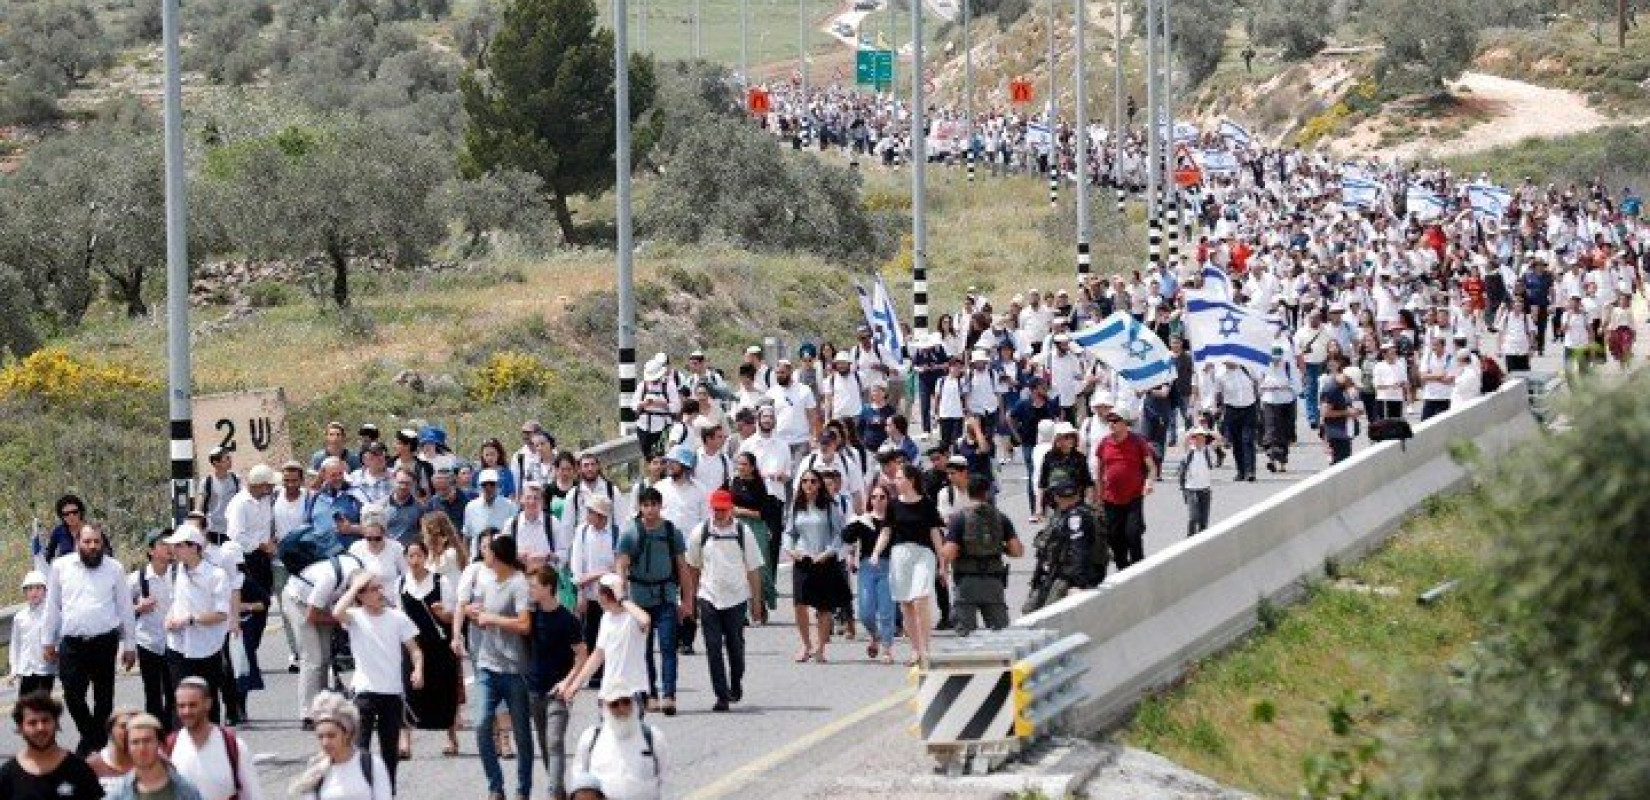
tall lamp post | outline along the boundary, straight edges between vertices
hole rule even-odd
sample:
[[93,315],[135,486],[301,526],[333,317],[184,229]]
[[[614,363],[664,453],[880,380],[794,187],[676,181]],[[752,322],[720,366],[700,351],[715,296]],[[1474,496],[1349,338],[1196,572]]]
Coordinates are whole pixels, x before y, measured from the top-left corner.
[[179,0],[162,0],[164,67],[164,116],[165,222],[167,276],[167,333],[171,508],[174,524],[182,522],[190,509],[190,497],[194,475],[191,396],[191,359],[189,335],[189,271],[187,249],[187,208],[184,175],[179,38]]

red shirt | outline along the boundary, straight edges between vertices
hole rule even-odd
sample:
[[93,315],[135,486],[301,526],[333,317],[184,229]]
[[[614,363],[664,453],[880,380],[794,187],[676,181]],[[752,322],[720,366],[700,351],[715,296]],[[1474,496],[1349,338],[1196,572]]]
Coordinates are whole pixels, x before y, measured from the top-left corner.
[[1150,445],[1139,435],[1131,433],[1120,441],[1110,434],[1103,438],[1097,449],[1097,454],[1101,465],[1102,481],[1101,497],[1103,502],[1115,505],[1127,504],[1143,496],[1147,474],[1147,459],[1155,455]]

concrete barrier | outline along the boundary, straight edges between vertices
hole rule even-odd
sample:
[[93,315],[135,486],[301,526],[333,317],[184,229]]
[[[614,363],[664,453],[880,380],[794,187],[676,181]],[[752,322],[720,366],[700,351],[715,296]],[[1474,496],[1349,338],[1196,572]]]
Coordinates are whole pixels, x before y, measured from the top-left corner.
[[[1076,711],[1078,729],[1097,732],[1119,724],[1147,692],[1175,682],[1194,661],[1222,649],[1256,626],[1260,601],[1281,602],[1300,592],[1306,579],[1322,575],[1327,560],[1356,558],[1382,542],[1429,497],[1463,488],[1469,475],[1451,456],[1458,443],[1471,442],[1485,455],[1498,455],[1539,431],[1523,381],[1510,381],[1498,391],[1419,425],[1407,444],[1392,442],[1368,447],[1354,457],[1243,512],[1195,538],[1176,543],[1102,585],[1016,621],[1017,626],[1087,634],[1093,642],[1086,655],[1090,669],[1085,679],[1089,700]],[[1173,531],[1148,531],[1148,535],[1173,536]]]

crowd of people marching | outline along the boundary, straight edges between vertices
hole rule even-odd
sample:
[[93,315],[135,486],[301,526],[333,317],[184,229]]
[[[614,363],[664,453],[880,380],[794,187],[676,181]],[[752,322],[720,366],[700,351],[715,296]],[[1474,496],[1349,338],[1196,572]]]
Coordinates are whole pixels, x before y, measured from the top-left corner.
[[[417,730],[436,731],[446,756],[459,753],[459,712],[469,707],[489,797],[505,796],[504,762],[514,757],[513,796],[529,797],[541,762],[553,797],[658,798],[665,784],[663,724],[676,714],[681,657],[703,647],[715,713],[745,702],[746,628],[773,622],[787,570],[799,664],[847,658],[839,642],[854,639],[870,661],[922,665],[936,632],[1008,625],[1007,561],[1029,553],[1037,560],[1025,611],[1094,585],[1144,558],[1145,502],[1173,469],[1191,536],[1207,528],[1216,484],[1290,469],[1291,451],[1316,442],[1335,462],[1412,416],[1423,420],[1493,390],[1553,345],[1575,371],[1630,362],[1650,238],[1635,192],[1598,185],[1513,187],[1487,211],[1464,176],[1381,163],[1339,164],[1312,152],[1253,148],[1214,137],[1237,165],[1181,195],[1193,232],[1177,263],[1106,270],[1065,288],[989,298],[972,291],[931,332],[863,325],[847,340],[809,342],[786,354],[750,347],[738,364],[712,364],[703,352],[650,358],[633,401],[643,468],[627,482],[592,453],[569,450],[539,421],[524,422],[516,442],[452,442],[437,423],[390,431],[332,422],[312,458],[237,471],[232,452],[214,451],[188,521],[149,533],[125,566],[79,496],[57,499],[58,526],[37,536],[9,653],[20,696],[12,714],[27,747],[0,770],[0,797],[258,798],[263,791],[246,742],[230,726],[248,717],[263,680],[258,647],[275,612],[302,692],[296,708],[258,711],[296,719],[318,739],[315,757],[290,788],[299,797],[390,798]],[[806,101],[813,143],[887,153],[901,110],[830,89]],[[982,118],[979,152],[1011,152],[1029,122],[994,113]],[[1006,466],[1024,464],[1029,516],[1000,511]],[[114,708],[116,662],[142,673],[143,708]],[[568,746],[569,710],[583,692],[595,695],[600,720]],[[1071,138],[1058,124],[1042,161],[1001,157],[1027,170],[1069,161]],[[57,682],[81,739],[72,753],[56,746]]]

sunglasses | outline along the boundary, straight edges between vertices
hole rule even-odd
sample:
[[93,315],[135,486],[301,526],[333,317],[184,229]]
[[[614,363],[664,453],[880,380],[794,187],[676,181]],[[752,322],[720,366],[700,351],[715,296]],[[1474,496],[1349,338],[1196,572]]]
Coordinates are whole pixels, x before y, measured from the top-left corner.
[[814,478],[805,478],[800,481],[801,484],[815,484],[819,483],[819,480]]
[[368,542],[379,542],[384,541],[385,537],[381,536],[367,536],[363,538]]
[[65,517],[71,515],[78,516],[82,514],[82,510],[79,508],[65,508],[59,512],[60,517]]

